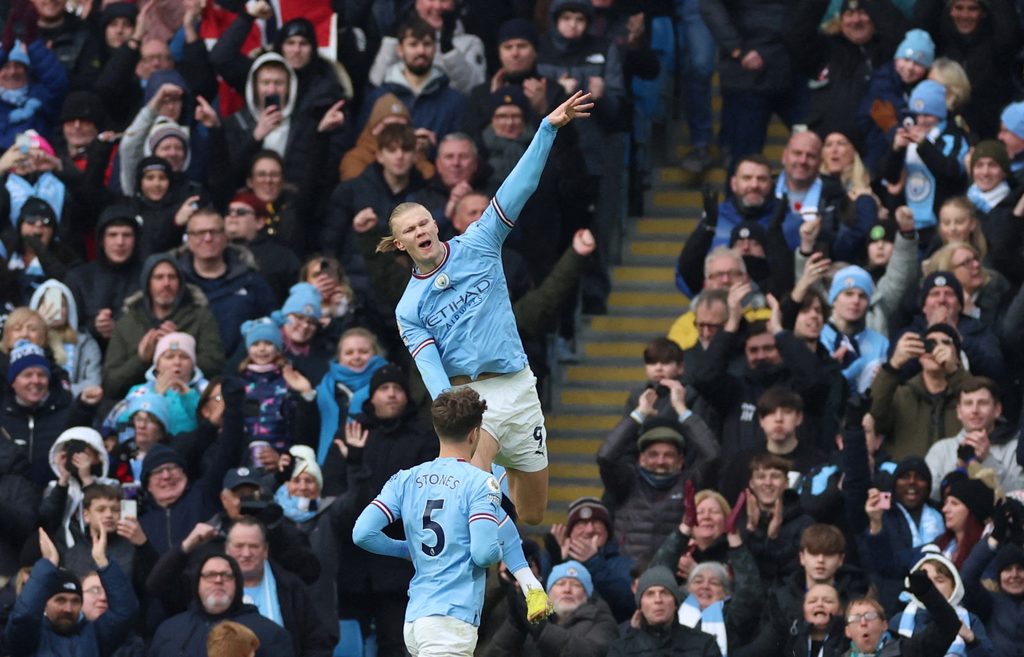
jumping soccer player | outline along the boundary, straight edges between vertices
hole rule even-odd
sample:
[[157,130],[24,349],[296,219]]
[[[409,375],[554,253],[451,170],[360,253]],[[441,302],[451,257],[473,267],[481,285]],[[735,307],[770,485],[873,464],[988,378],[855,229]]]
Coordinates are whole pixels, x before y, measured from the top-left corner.
[[[492,462],[508,468],[509,489],[520,519],[530,524],[542,523],[548,497],[548,465],[545,427],[534,376],[529,367],[514,319],[502,265],[501,247],[523,207],[536,188],[557,131],[577,117],[588,117],[594,103],[579,91],[543,120],[527,150],[499,189],[484,214],[464,234],[444,243],[438,239],[438,226],[426,208],[413,202],[397,205],[389,219],[390,236],[383,238],[377,251],[400,250],[410,255],[416,268],[395,312],[399,329],[433,399],[450,388],[472,387],[487,401],[488,411],[483,420],[483,439],[472,462],[489,473]],[[366,226],[355,226],[360,233]]]
[[[416,571],[410,583],[404,633],[407,647],[412,657],[473,656],[483,603],[486,568],[498,562],[505,548],[506,567],[514,574],[529,571],[514,524],[500,509],[501,490],[497,478],[468,463],[481,441],[483,416],[487,405],[473,389],[444,392],[432,404],[432,417],[440,441],[439,458],[395,474],[358,518],[353,529],[353,541],[367,551],[411,560]],[[541,588],[527,589],[527,607],[539,607],[538,618],[547,614],[547,599]],[[401,519],[407,540],[394,540],[383,533],[384,527]]]

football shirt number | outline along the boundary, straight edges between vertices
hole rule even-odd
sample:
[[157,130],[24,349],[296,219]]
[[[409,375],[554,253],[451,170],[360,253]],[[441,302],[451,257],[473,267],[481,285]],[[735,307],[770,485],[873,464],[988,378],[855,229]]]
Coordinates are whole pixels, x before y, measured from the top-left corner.
[[427,556],[434,557],[438,556],[443,551],[445,544],[445,537],[443,529],[440,525],[431,518],[433,511],[442,509],[444,505],[444,499],[431,499],[426,502],[423,514],[423,530],[434,532],[436,539],[435,544],[431,546],[421,543],[421,549]]

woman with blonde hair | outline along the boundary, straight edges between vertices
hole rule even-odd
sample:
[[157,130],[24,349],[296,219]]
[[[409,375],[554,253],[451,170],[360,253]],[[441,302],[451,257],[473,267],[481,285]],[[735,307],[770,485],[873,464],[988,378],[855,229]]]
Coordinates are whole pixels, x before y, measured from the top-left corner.
[[684,513],[677,530],[669,534],[650,561],[650,566],[662,565],[674,572],[677,578],[685,582],[694,568],[700,563],[709,562],[727,563],[729,559],[729,545],[726,535],[726,529],[731,512],[730,506],[723,495],[712,489],[704,489],[695,493],[691,484],[687,483],[684,490]]
[[832,132],[826,136],[823,145],[820,172],[823,176],[831,176],[840,182],[852,201],[864,193],[870,193],[870,175],[852,141],[844,134],[840,132]]
[[0,375],[6,377],[10,354],[18,340],[25,339],[42,348],[47,359],[51,364],[51,387],[59,386],[68,381],[68,374],[55,359],[50,343],[49,331],[46,322],[40,314],[28,307],[17,307],[9,314],[4,325],[2,337],[0,341]]

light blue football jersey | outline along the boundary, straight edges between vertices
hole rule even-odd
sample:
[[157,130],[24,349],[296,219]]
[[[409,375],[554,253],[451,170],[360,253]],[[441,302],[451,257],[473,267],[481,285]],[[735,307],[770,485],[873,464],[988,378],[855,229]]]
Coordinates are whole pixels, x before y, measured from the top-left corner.
[[499,520],[501,492],[498,480],[462,459],[440,458],[394,474],[371,504],[384,514],[388,523],[401,520],[405,531],[407,547],[416,572],[410,583],[406,622],[429,616],[449,616],[479,627],[485,585],[486,569],[475,563],[471,549],[471,525],[478,522],[494,524],[486,529],[494,541],[492,549],[496,561],[501,553],[497,540],[497,524]]
[[430,272],[414,272],[396,309],[396,317],[403,340],[413,357],[432,398],[449,388],[451,376],[466,375],[474,379],[484,372],[504,374],[518,372],[527,366],[527,359],[516,326],[502,264],[501,247],[525,204],[536,188],[557,131],[545,118],[523,156],[498,190],[482,216],[461,235],[443,244],[445,254],[440,264]]

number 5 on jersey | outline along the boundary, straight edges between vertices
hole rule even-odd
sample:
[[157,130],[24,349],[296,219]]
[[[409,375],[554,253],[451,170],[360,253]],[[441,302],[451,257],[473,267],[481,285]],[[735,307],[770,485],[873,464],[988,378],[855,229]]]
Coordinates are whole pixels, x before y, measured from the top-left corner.
[[438,556],[443,550],[445,546],[445,536],[442,526],[431,518],[432,513],[436,510],[443,509],[445,500],[441,499],[431,499],[426,502],[423,514],[423,529],[434,533],[436,538],[435,544],[431,547],[421,542],[421,549],[427,556],[434,557]]

